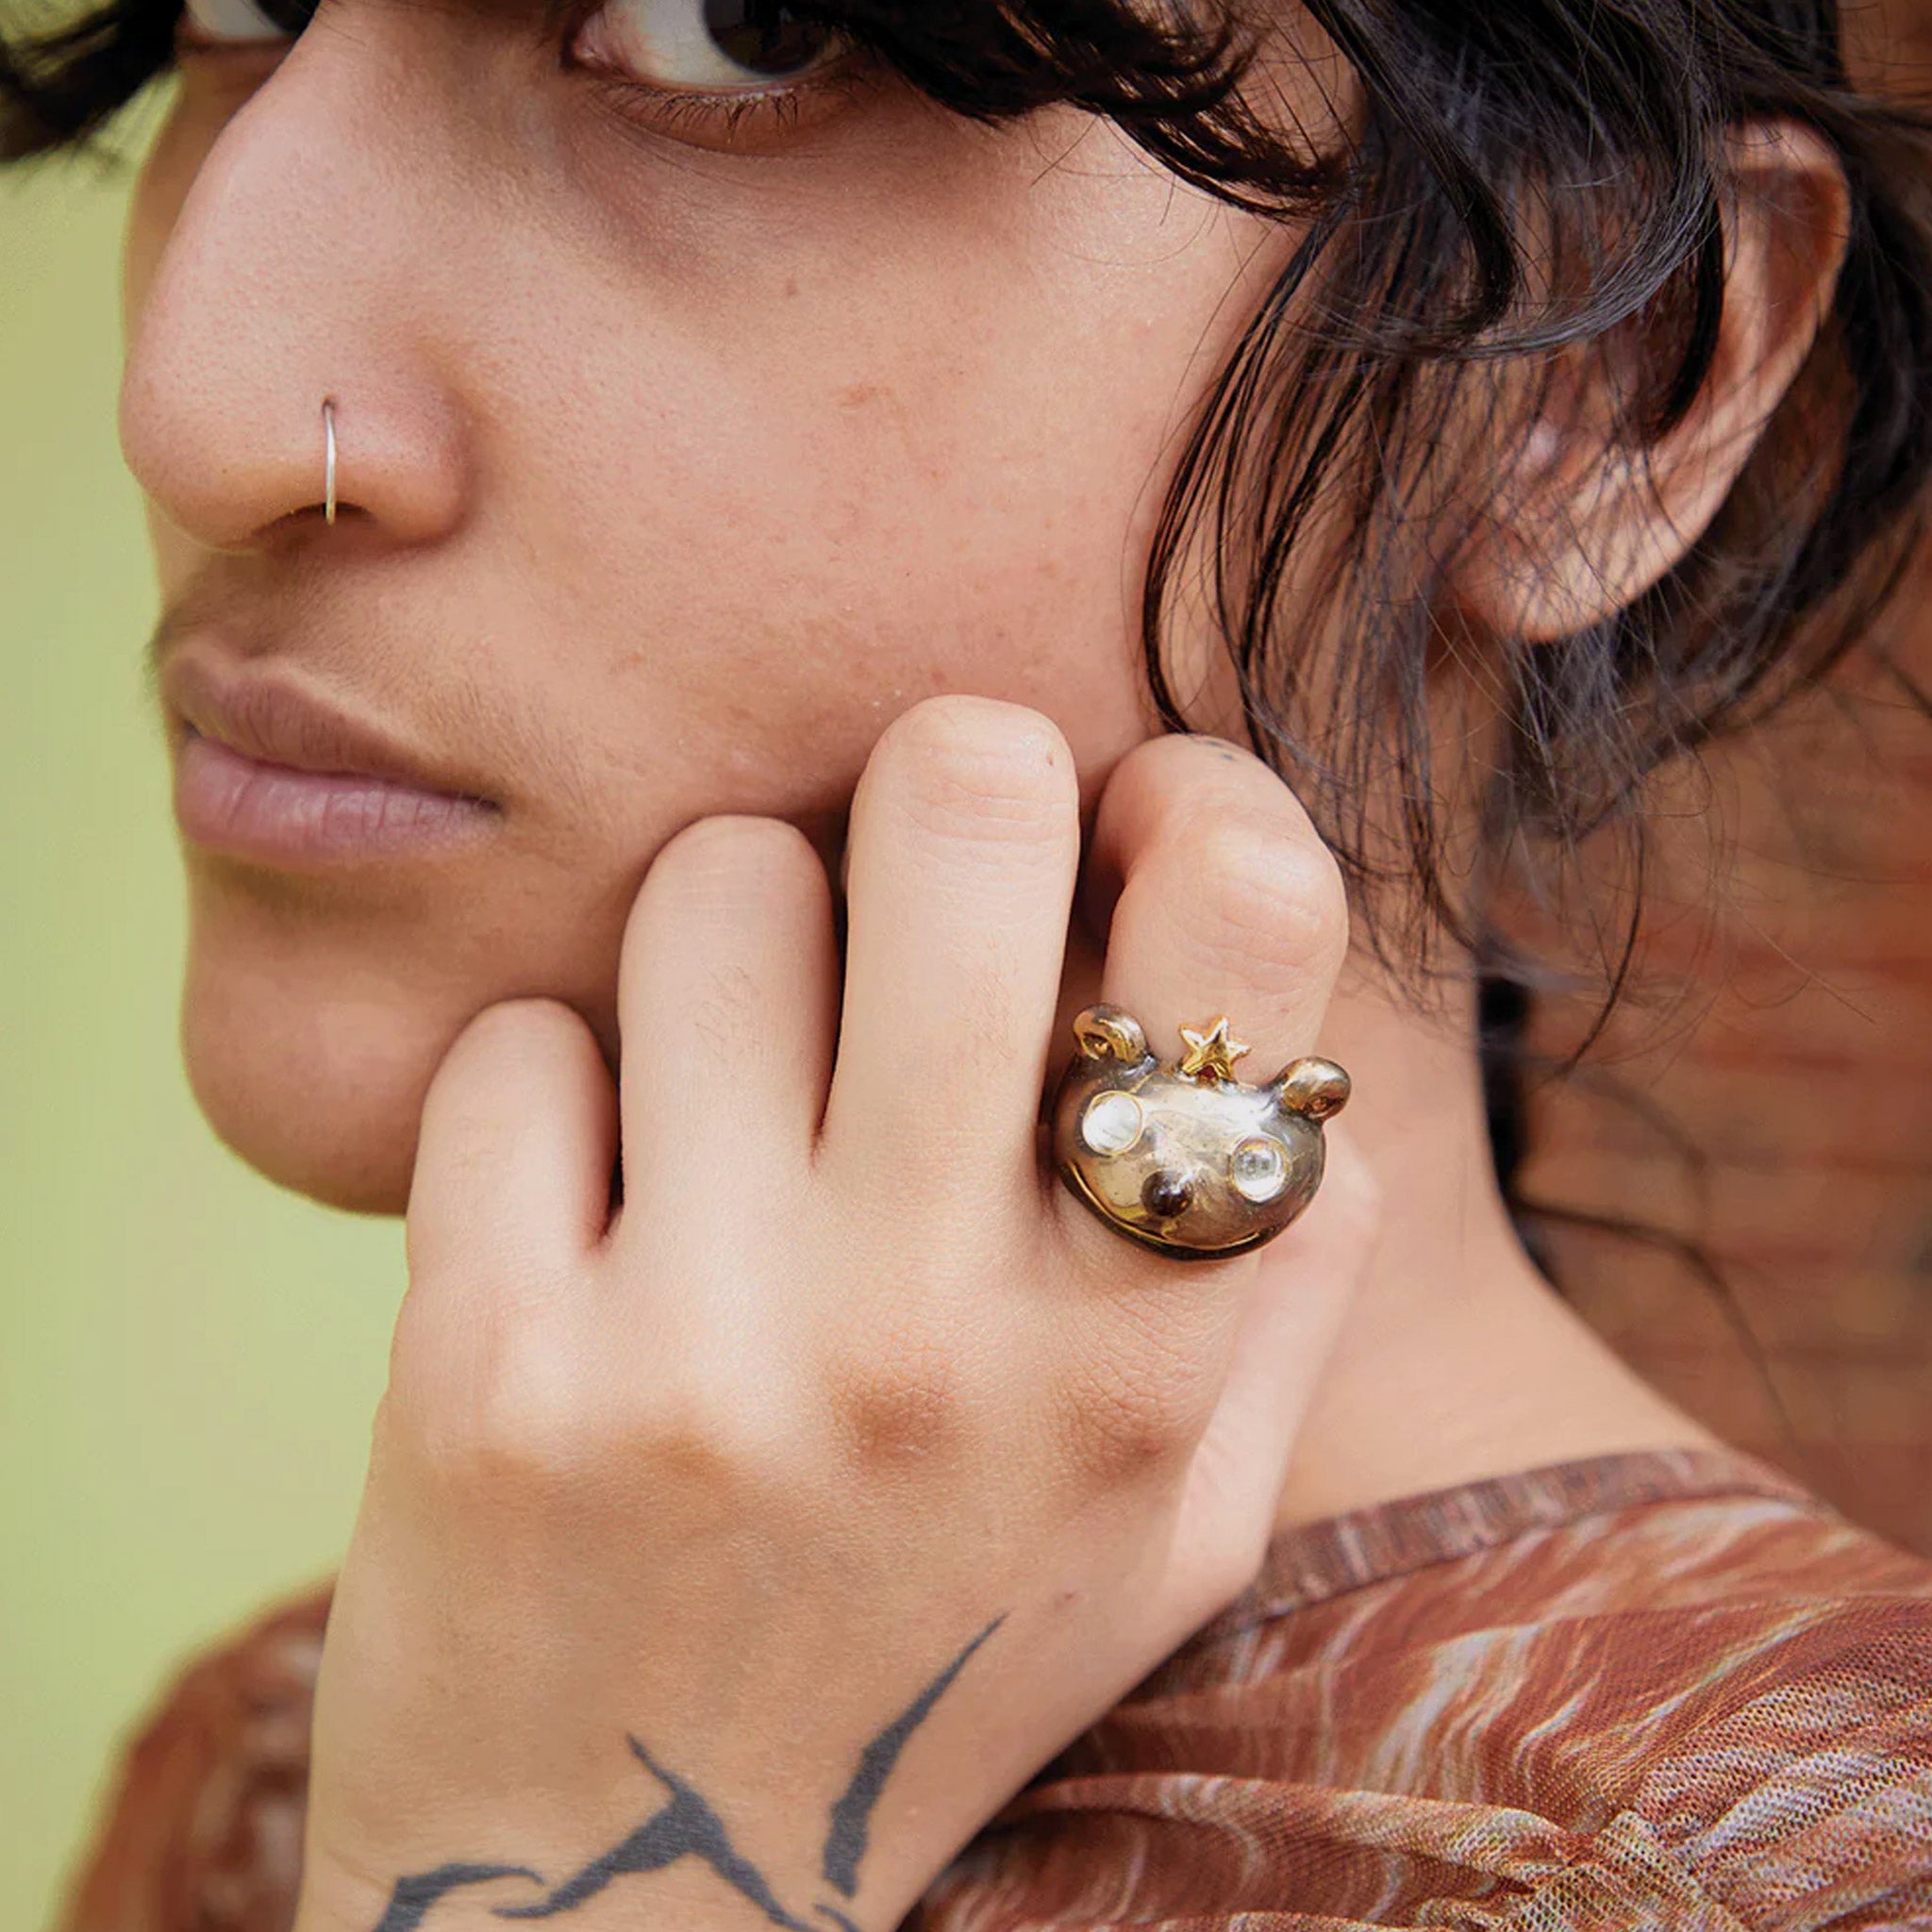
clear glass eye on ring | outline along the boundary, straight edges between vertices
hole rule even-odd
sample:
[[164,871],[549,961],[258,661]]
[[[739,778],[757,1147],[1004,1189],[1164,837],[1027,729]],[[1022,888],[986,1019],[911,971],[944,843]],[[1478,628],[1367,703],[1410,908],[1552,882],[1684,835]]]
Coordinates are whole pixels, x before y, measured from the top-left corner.
[[1277,1141],[1262,1136],[1242,1141],[1229,1156],[1229,1178],[1236,1191],[1245,1199],[1259,1206],[1279,1197],[1290,1177],[1286,1151]]
[[1081,1116],[1079,1132],[1082,1142],[1093,1155],[1115,1158],[1131,1150],[1141,1139],[1145,1124],[1143,1108],[1132,1094],[1116,1091],[1098,1093],[1087,1105]]

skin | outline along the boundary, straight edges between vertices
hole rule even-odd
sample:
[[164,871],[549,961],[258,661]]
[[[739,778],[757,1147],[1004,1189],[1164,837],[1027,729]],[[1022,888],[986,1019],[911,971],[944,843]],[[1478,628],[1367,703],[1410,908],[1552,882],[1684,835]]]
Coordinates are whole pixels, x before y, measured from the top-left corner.
[[[1108,129],[1066,117],[976,130],[887,84],[729,147],[567,71],[523,14],[335,0],[291,49],[197,51],[141,184],[127,246],[124,443],[152,508],[168,657],[210,648],[262,661],[422,752],[501,808],[488,838],[438,856],[306,873],[187,852],[193,923],[182,1029],[192,1078],[215,1129],[269,1176],[337,1205],[409,1214],[411,1284],[320,1697],[306,1930],[374,1922],[396,1879],[476,1857],[547,1874],[621,1840],[645,1763],[702,1763],[775,1875],[809,1869],[769,1770],[773,1737],[799,1737],[824,1787],[908,1697],[996,1615],[1008,1617],[930,1717],[983,1782],[907,1771],[862,1922],[890,1924],[988,1809],[1243,1581],[1270,1527],[1511,1468],[1708,1439],[1625,1372],[1553,1298],[1514,1239],[1491,1174],[1465,989],[1422,1009],[1350,962],[1335,874],[1288,791],[1244,753],[1150,736],[1132,617],[1149,528],[1186,408],[1291,239],[1181,191]],[[1181,1025],[1225,1008],[1264,1072],[1319,1046],[1357,1082],[1324,1202],[1283,1243],[1188,1295],[1040,1180],[1031,1121],[1072,1011],[1100,991],[1141,1013],[1165,1052]],[[1457,590],[1467,625],[1553,635],[1654,579],[1710,516],[1807,344],[1836,261],[1837,177],[1802,136],[1743,138],[1725,346],[1708,401],[1627,484],[1589,445],[1587,407],[1534,437]],[[1236,723],[1209,639],[1179,636],[1208,727]],[[614,1701],[654,1724],[614,1774],[584,1742]],[[865,1584],[865,1669],[850,1673],[854,1574],[819,1575],[828,1521]],[[343,516],[322,519],[322,397],[337,398]],[[748,1893],[678,1892],[680,1916],[746,1922]],[[849,891],[853,936],[841,995],[826,870]],[[1588,502],[1556,554],[1529,536],[1557,502]],[[492,1658],[558,1658],[542,1699]],[[653,1362],[649,1389],[591,1370],[613,1355]],[[1048,1336],[1030,1326],[1043,1294],[1084,1312]],[[608,1227],[605,1180],[621,1140],[627,1196]],[[795,1139],[767,1157],[779,1095]]]
[[[237,100],[263,64],[245,56],[191,78],[143,180],[129,245],[125,446],[155,508],[162,592],[230,628],[240,651],[273,653],[413,741],[450,750],[506,809],[504,836],[474,861],[337,893],[190,859],[194,927],[185,1014],[189,1067],[216,1129],[272,1176],[326,1200],[391,1212],[404,1204],[423,1090],[458,1029],[492,999],[541,991],[584,1010],[608,1041],[618,933],[646,859],[679,827],[720,809],[787,817],[829,853],[863,761],[885,723],[924,695],[974,691],[1030,704],[1064,724],[1083,773],[1097,775],[1147,731],[1126,617],[1158,457],[1196,351],[1224,342],[1239,310],[1217,316],[1259,237],[1126,158],[1118,141],[1074,125],[995,140],[896,92],[768,158],[723,157],[646,140],[585,89],[547,80],[530,35],[427,8],[382,6],[327,16],[243,107]],[[338,394],[345,496],[358,513],[319,548],[320,397]],[[383,101],[399,73],[442,77],[403,115]],[[297,1065],[315,1104],[296,1121],[271,1095]],[[381,231],[363,212],[398,179],[411,186]],[[510,140],[500,125],[508,104],[537,124]]]

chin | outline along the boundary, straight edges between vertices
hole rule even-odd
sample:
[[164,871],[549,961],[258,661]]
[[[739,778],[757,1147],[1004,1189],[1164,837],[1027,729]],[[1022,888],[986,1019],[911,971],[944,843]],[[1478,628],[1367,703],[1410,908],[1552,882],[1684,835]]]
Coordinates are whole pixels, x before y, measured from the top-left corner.
[[579,879],[564,893],[492,874],[337,882],[290,878],[193,856],[188,867],[190,938],[181,1017],[181,1042],[192,1090],[216,1136],[264,1177],[327,1206],[362,1213],[400,1215],[407,1206],[425,1095],[452,1043],[477,1014],[505,999],[537,994],[556,999],[584,1013],[614,1056],[617,958],[636,881],[625,873],[608,892],[588,893]]
[[198,936],[191,951],[181,1014],[181,1041],[190,1084],[203,1113],[221,1141],[267,1179],[329,1207],[368,1214],[401,1214],[407,1206],[424,1098],[443,1053],[469,1015],[459,1010],[440,1020],[402,987],[388,988],[368,974],[344,974],[341,962],[325,957],[299,963],[253,958]]
[[182,1042],[190,1083],[200,1108],[219,1140],[265,1178],[329,1207],[360,1213],[400,1215],[407,1206],[423,1097],[435,1064],[368,1036],[362,1021],[335,1021],[315,1011],[254,1012],[200,996],[191,982],[182,1011]]

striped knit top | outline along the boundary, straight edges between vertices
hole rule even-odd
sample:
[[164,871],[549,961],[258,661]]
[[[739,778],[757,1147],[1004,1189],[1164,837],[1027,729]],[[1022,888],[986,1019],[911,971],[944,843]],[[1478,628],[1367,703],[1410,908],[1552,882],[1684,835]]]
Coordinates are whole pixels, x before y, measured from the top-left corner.
[[[1741,1455],[1675,1453],[1609,1457],[1460,1487],[1294,1529],[1276,1540],[1256,1584],[1015,1797],[928,1890],[907,1932],[1162,1926],[1168,1932],[1351,1932],[1366,1926],[1524,1932],[1861,1932],[1932,1925],[1932,1569],[1854,1527],[1781,1476]],[[61,1932],[289,1932],[297,1881],[308,1706],[326,1604],[325,1591],[267,1616],[177,1679],[131,1748],[59,1924]]]

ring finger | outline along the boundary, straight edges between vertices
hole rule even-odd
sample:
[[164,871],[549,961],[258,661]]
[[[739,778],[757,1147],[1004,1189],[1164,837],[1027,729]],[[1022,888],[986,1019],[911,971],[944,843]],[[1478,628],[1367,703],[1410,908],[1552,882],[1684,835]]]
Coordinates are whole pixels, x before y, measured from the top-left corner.
[[[1291,791],[1258,759],[1219,741],[1169,737],[1139,746],[1113,773],[1100,803],[1085,882],[1091,907],[1108,915],[1103,999],[1140,1020],[1152,1048],[1164,1061],[1184,1054],[1183,1028],[1226,1057],[1208,1061],[1249,1085],[1263,1085],[1292,1061],[1313,1053],[1347,943],[1347,909],[1339,870]],[[1102,1262],[1118,1267],[1125,1257],[1120,1239],[1068,1196],[1065,1205],[1084,1241],[1100,1240]],[[1226,1017],[1225,1040],[1213,1040],[1214,1023]]]

